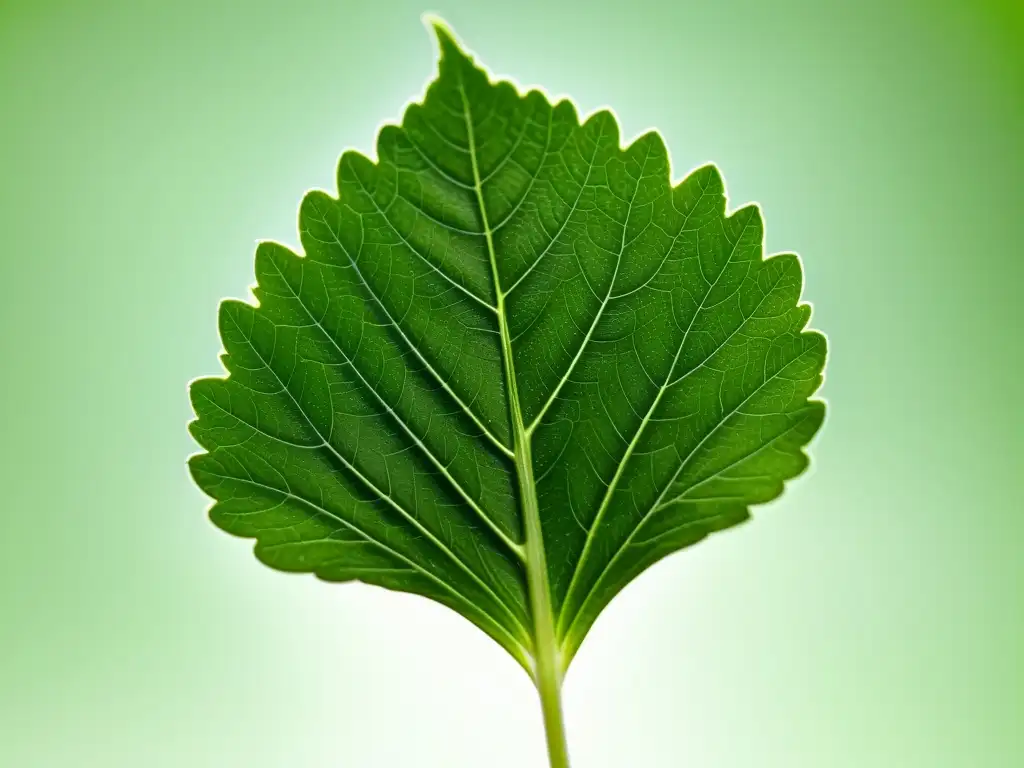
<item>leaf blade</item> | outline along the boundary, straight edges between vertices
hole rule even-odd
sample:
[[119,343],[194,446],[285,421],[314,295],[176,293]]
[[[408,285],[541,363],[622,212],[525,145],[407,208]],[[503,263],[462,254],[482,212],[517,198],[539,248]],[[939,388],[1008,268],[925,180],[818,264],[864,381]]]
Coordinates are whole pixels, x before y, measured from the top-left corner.
[[[328,580],[357,580],[426,595],[469,617],[534,674],[539,627],[550,620],[564,671],[603,607],[631,580],[659,558],[748,519],[750,506],[771,500],[808,464],[804,449],[821,426],[825,406],[815,399],[825,361],[825,337],[806,329],[811,311],[800,300],[803,270],[794,255],[764,257],[762,216],[754,205],[727,214],[724,185],[715,166],[701,167],[673,186],[667,149],[654,131],[622,147],[615,117],[605,110],[580,120],[573,105],[490,78],[441,25],[439,71],[421,103],[409,105],[400,126],[385,126],[378,135],[376,163],[349,151],[339,161],[336,196],[309,192],[300,209],[301,256],[270,242],[257,248],[257,306],[226,301],[221,313],[227,377],[194,382],[192,433],[207,452],[189,461],[196,481],[215,501],[210,517],[223,529],[257,539],[256,556],[273,568],[311,571]],[[544,563],[539,595],[531,563]]]

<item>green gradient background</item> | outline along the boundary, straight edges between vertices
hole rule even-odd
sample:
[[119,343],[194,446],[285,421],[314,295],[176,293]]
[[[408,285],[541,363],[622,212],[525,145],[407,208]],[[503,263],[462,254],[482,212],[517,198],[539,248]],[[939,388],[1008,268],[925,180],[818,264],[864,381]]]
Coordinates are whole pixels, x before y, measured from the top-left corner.
[[[802,253],[815,326],[830,334],[829,421],[813,448],[814,469],[751,524],[665,561],[628,588],[596,625],[567,680],[565,709],[578,768],[1013,768],[1024,764],[1024,343],[1024,5],[992,2],[656,2],[463,2],[435,5],[493,71],[573,96],[585,113],[607,103],[618,111],[627,137],[654,125],[663,131],[678,175],[709,159],[723,169],[733,206],[756,199],[765,208],[769,249]],[[0,264],[3,396],[0,526],[0,767],[538,768],[545,763],[539,713],[528,680],[494,643],[451,612],[419,598],[271,572],[204,519],[205,500],[187,478],[187,380],[218,371],[215,308],[220,297],[247,295],[256,238],[295,242],[297,201],[308,187],[331,187],[336,159],[346,145],[369,151],[379,121],[395,119],[433,73],[434,50],[414,2],[0,2]]]

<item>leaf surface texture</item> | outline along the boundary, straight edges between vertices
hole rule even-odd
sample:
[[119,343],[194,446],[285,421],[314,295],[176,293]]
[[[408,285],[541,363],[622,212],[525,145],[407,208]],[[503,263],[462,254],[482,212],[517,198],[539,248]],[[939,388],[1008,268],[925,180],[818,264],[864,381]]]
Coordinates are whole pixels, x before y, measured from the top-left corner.
[[[811,308],[801,303],[802,265],[792,253],[764,257],[762,217],[756,205],[728,212],[723,182],[715,166],[701,167],[673,186],[667,150],[657,132],[646,133],[623,149],[615,117],[605,110],[581,120],[573,104],[490,79],[442,28],[439,72],[422,101],[378,134],[376,162],[350,150],[341,157],[335,193],[309,192],[299,216],[302,255],[267,241],[256,249],[257,304],[225,300],[218,314],[228,376],[194,381],[192,433],[205,451],[189,460],[196,483],[215,500],[210,517],[221,529],[256,540],[256,557],[275,569],[314,573],[325,581],[359,581],[431,597],[466,616],[532,670],[536,623],[529,588],[527,497],[532,496],[540,526],[552,625],[565,668],[600,612],[620,589],[656,560],[747,519],[751,505],[772,501],[809,462],[803,450],[823,422],[824,404],[811,398],[820,385],[827,350],[823,335],[807,329]],[[532,476],[524,490],[520,465],[525,455]]]

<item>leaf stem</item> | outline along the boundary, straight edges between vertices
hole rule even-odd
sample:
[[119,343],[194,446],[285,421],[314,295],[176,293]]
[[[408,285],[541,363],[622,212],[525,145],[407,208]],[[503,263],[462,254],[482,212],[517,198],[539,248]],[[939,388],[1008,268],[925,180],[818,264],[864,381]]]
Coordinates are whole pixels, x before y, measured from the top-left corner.
[[481,215],[493,278],[508,400],[513,436],[513,450],[524,522],[527,581],[533,622],[535,666],[534,679],[539,693],[551,768],[570,768],[561,702],[562,667],[556,638],[544,543],[532,464],[531,437],[526,428],[518,395],[511,341],[491,228],[488,221],[477,157],[472,116],[460,72],[459,89],[463,105],[476,196]]
[[[568,750],[561,704],[562,667],[555,632],[547,569],[534,480],[529,440],[520,417],[515,426],[516,448],[516,460],[526,528],[526,565],[534,628],[536,670],[535,679],[540,698],[551,768],[569,768]],[[518,407],[518,398],[513,397]]]

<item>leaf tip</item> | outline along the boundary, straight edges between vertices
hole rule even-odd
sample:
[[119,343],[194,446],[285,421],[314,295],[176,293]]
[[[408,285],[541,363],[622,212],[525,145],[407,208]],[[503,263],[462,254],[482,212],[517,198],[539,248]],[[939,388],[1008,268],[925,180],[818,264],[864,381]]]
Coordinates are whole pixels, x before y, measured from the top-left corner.
[[432,30],[437,40],[442,59],[452,55],[466,59],[467,55],[463,47],[459,42],[455,33],[449,24],[437,14],[426,12],[421,18],[425,26]]
[[421,17],[423,24],[434,33],[443,50],[446,44],[457,46],[454,32],[446,21],[438,15],[432,12],[425,12]]

